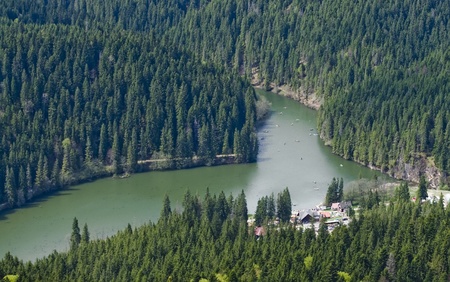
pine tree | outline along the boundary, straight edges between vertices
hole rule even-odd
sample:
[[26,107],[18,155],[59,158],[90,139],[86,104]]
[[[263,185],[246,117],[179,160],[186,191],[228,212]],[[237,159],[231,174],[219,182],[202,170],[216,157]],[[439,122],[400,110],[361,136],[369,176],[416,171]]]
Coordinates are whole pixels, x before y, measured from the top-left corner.
[[342,176],[339,181],[339,185],[338,190],[336,202],[341,202],[343,198],[344,192],[344,182]]
[[271,193],[267,200],[267,216],[269,219],[273,219],[274,218],[276,213],[276,209],[274,193]]
[[291,198],[290,196],[289,189],[286,187],[283,191],[278,194],[277,201],[277,215],[281,222],[289,222],[292,211],[292,207]]
[[17,192],[17,204],[19,207],[23,205],[24,204],[26,200],[25,196],[26,186],[26,178],[25,171],[23,166],[21,166],[19,172],[19,180]]
[[234,214],[238,219],[242,220],[247,221],[248,217],[247,203],[244,191],[242,190],[239,196],[236,198],[235,203]]
[[31,173],[31,168],[30,164],[27,165],[26,174],[26,199],[28,200],[32,198],[33,194],[33,181]]
[[114,133],[113,143],[112,150],[112,169],[114,174],[118,174],[120,171],[120,164],[121,166],[120,157],[121,156],[120,149],[119,140],[118,129],[116,129]]
[[73,221],[72,227],[72,231],[70,241],[70,249],[73,250],[77,248],[79,246],[81,239],[80,231],[77,218],[75,217]]
[[92,165],[93,155],[91,143],[90,137],[88,135],[85,147],[85,152],[84,165],[89,168]]
[[396,189],[395,193],[396,195],[396,199],[399,201],[404,201],[406,202],[410,200],[410,196],[409,187],[407,182],[401,182],[400,186]]
[[68,184],[70,183],[71,173],[71,141],[69,138],[65,138],[62,143],[63,151],[63,159],[61,171],[61,181],[63,186]]
[[341,183],[335,178],[333,178],[331,183],[328,188],[326,196],[325,203],[329,207],[332,203],[339,202],[342,197],[342,195],[340,195],[341,187],[342,186],[342,191],[343,189],[343,179]]
[[256,226],[260,226],[267,217],[267,205],[268,205],[267,201],[268,197],[265,196],[261,198],[258,201],[255,213],[255,224]]
[[81,236],[81,243],[83,244],[87,244],[89,242],[90,238],[90,232],[89,234],[87,223],[85,223]]
[[164,198],[163,207],[161,211],[160,219],[167,221],[171,214],[172,213],[170,204],[170,200],[167,194],[166,194]]
[[15,197],[16,199],[15,190],[16,190],[15,183],[14,171],[12,168],[6,167],[5,186],[4,185],[7,198],[7,202],[11,208],[12,207],[15,205]]
[[107,136],[106,127],[104,123],[103,122],[101,126],[100,133],[98,155],[99,160],[103,161],[105,158],[107,146]]
[[419,184],[417,192],[417,196],[416,196],[418,201],[425,199],[428,197],[427,188],[427,183],[424,176],[422,174],[420,177]]

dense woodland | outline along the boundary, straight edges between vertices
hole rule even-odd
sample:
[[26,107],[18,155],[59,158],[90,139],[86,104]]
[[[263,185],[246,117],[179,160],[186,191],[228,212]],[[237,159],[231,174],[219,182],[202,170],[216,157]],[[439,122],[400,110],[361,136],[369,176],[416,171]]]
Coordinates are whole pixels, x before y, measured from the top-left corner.
[[[338,155],[366,164],[376,166],[389,173],[421,159],[440,170],[440,181],[447,182],[450,169],[450,74],[450,2],[442,0],[407,1],[293,0],[191,0],[113,0],[109,1],[69,0],[1,0],[0,6],[0,204],[19,206],[36,196],[76,181],[112,174],[140,170],[139,160],[175,158],[190,161],[195,157],[210,165],[217,154],[234,154],[239,162],[255,161],[258,148],[255,132],[256,97],[249,80],[268,89],[284,84],[305,95],[314,93],[323,99],[318,121],[320,133]],[[247,210],[244,194],[232,197],[206,195],[202,202],[197,196],[186,194],[183,213],[172,212],[167,198],[159,221],[134,229],[129,228],[106,240],[90,242],[86,226],[81,234],[74,220],[71,250],[67,253],[55,253],[34,263],[24,263],[8,254],[0,263],[0,276],[17,273],[23,281],[201,280],[254,281],[445,281],[449,279],[450,210],[440,203],[411,203],[404,184],[389,205],[380,205],[376,196],[365,202],[364,208],[348,227],[339,227],[329,234],[323,225],[317,235],[311,228],[300,231],[287,226],[278,229],[268,226],[263,239],[257,240],[246,224]],[[258,220],[263,223],[276,214],[285,216],[272,195],[258,202]],[[289,196],[287,189],[276,201],[287,205]]]
[[152,159],[182,159],[188,167],[193,157],[202,159],[204,164],[212,164],[217,154],[234,154],[237,162],[255,161],[257,150],[255,127],[255,92],[249,83],[221,67],[200,63],[182,50],[160,43],[152,35],[141,36],[129,31],[88,31],[76,26],[55,25],[51,24],[42,26],[18,23],[3,19],[0,31],[0,60],[2,67],[0,74],[0,130],[2,137],[0,144],[0,184],[0,203],[6,202],[11,206],[20,206],[33,197],[77,181],[115,173],[139,171],[138,161]]
[[192,1],[182,0],[160,1],[89,1],[47,0],[40,2],[5,0],[0,3],[1,28],[0,119],[1,132],[0,163],[0,202],[18,205],[44,190],[50,190],[72,180],[121,171],[134,171],[138,160],[153,158],[201,156],[211,160],[216,154],[241,153],[239,161],[254,161],[257,153],[254,125],[254,94],[247,84],[237,78],[238,74],[249,80],[257,73],[257,83],[269,88],[274,85],[286,85],[304,94],[315,93],[324,99],[318,120],[321,136],[338,154],[403,178],[405,166],[425,159],[425,165],[438,167],[437,181],[446,182],[449,171],[450,125],[449,94],[449,2],[440,0],[414,1],[318,1],[302,0],[270,1]]
[[[407,185],[402,185],[388,205],[375,201],[370,209],[361,210],[348,226],[340,226],[330,233],[323,223],[317,233],[310,227],[298,230],[288,223],[281,223],[277,226],[265,224],[272,219],[268,215],[275,203],[273,195],[268,197],[266,215],[263,220],[264,235],[257,240],[252,228],[247,225],[247,208],[244,192],[234,198],[223,194],[199,196],[186,193],[183,203],[183,213],[173,212],[170,207],[170,200],[166,197],[159,221],[134,229],[130,227],[105,240],[90,240],[87,225],[81,229],[77,219],[73,222],[70,249],[67,253],[55,253],[34,262],[23,263],[8,253],[0,262],[0,277],[7,275],[19,275],[19,281],[322,281],[448,281],[450,272],[450,206],[444,208],[442,200],[434,204],[411,202]],[[282,215],[283,201],[277,201],[276,208],[271,216]],[[276,199],[280,199],[287,195],[284,190]]]

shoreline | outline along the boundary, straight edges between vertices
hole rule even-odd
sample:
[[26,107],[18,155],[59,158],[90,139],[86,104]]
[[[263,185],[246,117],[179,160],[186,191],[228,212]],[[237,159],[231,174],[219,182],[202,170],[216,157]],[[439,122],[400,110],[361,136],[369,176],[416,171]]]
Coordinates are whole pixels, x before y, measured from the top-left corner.
[[260,80],[257,72],[254,72],[251,80],[251,84],[254,88],[259,89],[277,94],[291,99],[299,102],[307,107],[315,110],[319,110],[321,106],[324,101],[323,98],[318,96],[317,93],[309,89],[305,89],[301,88],[297,90],[292,89],[289,85],[285,84],[281,85],[277,85],[274,83],[270,83],[268,90],[264,85],[264,81]]
[[[406,163],[401,160],[397,160],[395,165],[392,167],[384,169],[373,164],[369,164],[353,159],[349,159],[349,160],[364,166],[372,170],[380,171],[381,173],[400,181],[407,181],[415,183],[419,182],[420,175],[425,175],[431,189],[438,189],[443,182],[440,180],[443,176],[441,171],[431,164],[426,157],[419,158],[415,157],[413,163],[415,164]],[[318,97],[315,92],[311,91],[300,90],[296,91],[287,85],[275,85],[275,83],[269,83],[270,89],[266,89],[264,86],[264,82],[258,79],[258,73],[254,73],[251,82],[254,88],[274,93],[291,99],[295,101],[299,102],[307,107],[315,110],[319,110],[323,102],[323,98]],[[321,135],[320,138],[326,146],[331,147],[330,140],[324,140]],[[336,154],[341,157],[344,157],[342,155]]]
[[[306,92],[305,90],[295,91],[287,85],[276,86],[271,84],[271,88],[270,92],[289,98],[295,101],[299,102],[307,107],[315,110],[319,110],[323,102],[323,99],[319,98],[314,92],[310,93]],[[256,85],[255,88],[261,89],[267,91],[260,85]]]
[[109,166],[104,166],[98,175],[92,175],[87,178],[81,178],[74,180],[66,185],[62,186],[57,189],[53,189],[34,194],[32,199],[26,202],[22,206],[18,207],[16,206],[12,207],[7,203],[0,203],[0,213],[10,210],[19,209],[28,204],[30,204],[43,197],[49,196],[55,192],[62,191],[72,186],[80,185],[88,182],[92,182],[100,179],[110,177],[117,178],[118,180],[130,177],[132,174],[155,171],[167,171],[200,167],[226,165],[233,164],[237,164],[235,154],[228,154],[226,155],[217,155],[211,159],[208,158],[195,156],[191,158],[160,159],[155,159],[141,160],[137,161],[137,169],[132,172],[123,171],[117,175],[110,171]]

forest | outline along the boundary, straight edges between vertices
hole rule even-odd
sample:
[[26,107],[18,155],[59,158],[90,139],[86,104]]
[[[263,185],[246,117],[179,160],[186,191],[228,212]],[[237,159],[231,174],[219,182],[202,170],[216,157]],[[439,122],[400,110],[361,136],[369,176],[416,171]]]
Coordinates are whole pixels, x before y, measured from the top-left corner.
[[[398,177],[420,182],[411,172],[412,167],[437,185],[448,183],[450,170],[450,75],[450,2],[442,0],[370,1],[331,0],[121,0],[101,1],[79,0],[1,0],[0,10],[0,207],[19,207],[36,197],[67,185],[108,175],[137,172],[143,169],[142,161],[154,159],[179,159],[185,167],[198,158],[206,165],[212,165],[217,155],[234,155],[236,163],[256,161],[258,150],[255,126],[257,117],[255,86],[270,90],[284,85],[306,98],[313,93],[322,99],[318,122],[320,136],[337,154]],[[87,225],[82,232],[74,219],[71,249],[68,253],[54,253],[33,263],[23,263],[8,253],[0,263],[0,277],[17,274],[23,281],[124,281],[128,280],[221,281],[447,281],[449,277],[450,208],[442,203],[411,203],[404,190],[385,205],[373,197],[348,227],[342,226],[328,233],[323,225],[317,234],[311,229],[298,229],[282,224],[280,228],[266,225],[266,234],[258,241],[246,223],[248,213],[244,192],[236,197],[206,194],[203,198],[186,193],[183,212],[172,212],[168,197],[159,221],[135,229],[129,228],[106,240],[90,240]],[[263,198],[258,210],[258,222],[265,224],[276,215],[284,218],[289,198],[285,192],[276,201],[273,195]]]
[[188,166],[194,157],[207,165],[213,164],[216,155],[235,155],[235,162],[250,162],[256,160],[257,146],[255,128],[256,113],[255,104],[256,95],[251,85],[236,74],[231,73],[222,67],[201,63],[182,50],[160,43],[155,38],[140,36],[130,31],[87,31],[79,27],[49,24],[43,26],[13,22],[3,19],[0,30],[0,60],[2,67],[0,74],[0,130],[2,137],[0,144],[0,185],[0,203],[7,203],[10,207],[21,206],[27,201],[41,194],[78,182],[106,175],[135,172],[143,169],[139,161],[151,159],[181,159],[184,163],[176,165]]
[[[208,192],[202,196],[185,192],[182,212],[172,211],[169,197],[165,197],[159,220],[134,229],[130,226],[105,240],[90,240],[88,226],[73,219],[69,251],[61,253],[55,252],[34,262],[24,262],[7,253],[0,262],[0,277],[18,275],[18,281],[248,281],[447,281],[450,276],[450,206],[444,207],[442,198],[435,203],[415,201],[411,202],[407,185],[401,184],[387,203],[376,201],[358,211],[348,226],[340,226],[329,232],[323,221],[317,231],[307,226],[295,226],[289,223],[289,217],[283,221],[284,210],[290,205],[289,191],[285,189],[276,196],[272,195],[261,198],[258,203],[261,224],[266,230],[259,238],[254,235],[254,227],[247,224],[248,211],[244,191],[235,197],[222,193],[213,196]],[[278,216],[281,220],[279,225],[270,224]],[[70,231],[70,221],[66,226]]]
[[177,158],[188,163],[171,166],[189,166],[195,156],[205,164],[212,164],[217,154],[237,155],[237,162],[255,161],[257,153],[255,130],[255,95],[249,83],[269,90],[284,84],[302,95],[317,94],[323,101],[319,114],[318,125],[321,137],[338,155],[381,170],[393,176],[418,182],[418,176],[425,173],[435,187],[448,182],[450,137],[449,94],[449,3],[441,0],[372,2],[291,0],[277,1],[254,1],[148,0],[95,2],[91,1],[48,0],[37,2],[5,0],[0,3],[0,133],[0,202],[17,207],[35,196],[68,184],[111,174],[140,170],[139,160]]

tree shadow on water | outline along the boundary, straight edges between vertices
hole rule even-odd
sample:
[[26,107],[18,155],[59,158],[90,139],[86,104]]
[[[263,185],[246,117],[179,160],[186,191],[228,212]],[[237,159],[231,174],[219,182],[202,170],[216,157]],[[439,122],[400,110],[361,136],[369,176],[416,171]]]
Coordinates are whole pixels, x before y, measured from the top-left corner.
[[9,220],[9,216],[21,210],[23,210],[41,207],[44,203],[52,199],[57,198],[63,196],[69,196],[75,191],[79,190],[80,189],[75,187],[71,187],[63,190],[51,191],[43,194],[33,199],[29,202],[25,203],[22,207],[9,208],[0,212],[0,221]]

